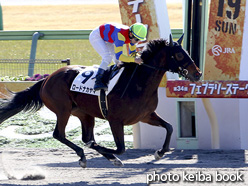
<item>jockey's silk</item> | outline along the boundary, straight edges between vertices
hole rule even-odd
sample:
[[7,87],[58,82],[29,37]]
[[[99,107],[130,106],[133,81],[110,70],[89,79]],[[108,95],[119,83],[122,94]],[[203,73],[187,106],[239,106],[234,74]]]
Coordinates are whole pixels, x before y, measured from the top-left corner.
[[116,59],[125,62],[133,62],[135,61],[134,57],[124,55],[123,52],[123,45],[125,44],[129,44],[129,54],[136,52],[136,45],[131,43],[130,44],[129,33],[129,27],[124,25],[113,24],[107,23],[108,24],[104,24],[99,27],[101,37],[104,41],[109,42],[114,44],[115,48],[114,50],[115,50]]

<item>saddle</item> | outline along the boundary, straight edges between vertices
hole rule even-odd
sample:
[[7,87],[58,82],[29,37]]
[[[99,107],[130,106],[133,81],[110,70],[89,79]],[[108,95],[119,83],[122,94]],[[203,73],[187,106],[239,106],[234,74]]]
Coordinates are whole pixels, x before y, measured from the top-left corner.
[[98,96],[99,100],[99,104],[104,117],[106,118],[107,114],[107,101],[106,95],[109,94],[117,82],[119,77],[120,77],[123,70],[121,67],[117,67],[116,65],[111,65],[113,66],[108,67],[103,76],[102,81],[107,84],[108,84],[108,91],[106,92],[103,90],[99,91],[95,91],[93,87],[94,87],[95,79],[96,74],[99,67],[94,66],[83,68],[79,70],[79,74],[76,76],[71,85],[70,91],[78,92],[91,95]]

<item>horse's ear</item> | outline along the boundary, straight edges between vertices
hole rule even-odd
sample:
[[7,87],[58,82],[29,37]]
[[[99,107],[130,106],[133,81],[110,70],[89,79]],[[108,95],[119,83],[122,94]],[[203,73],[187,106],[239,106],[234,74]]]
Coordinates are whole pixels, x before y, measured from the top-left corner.
[[173,41],[172,34],[170,34],[170,41],[169,46],[173,47],[174,45]]
[[184,36],[184,32],[182,35],[178,40],[179,41],[177,41],[180,46],[181,44]]

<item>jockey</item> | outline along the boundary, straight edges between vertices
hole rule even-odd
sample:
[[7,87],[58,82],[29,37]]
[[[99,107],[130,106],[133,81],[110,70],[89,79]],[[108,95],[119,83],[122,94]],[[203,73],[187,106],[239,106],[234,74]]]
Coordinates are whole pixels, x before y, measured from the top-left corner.
[[[98,70],[94,87],[95,90],[99,90],[102,89],[107,90],[107,85],[102,82],[102,78],[105,71],[112,60],[118,65],[120,61],[127,62],[134,62],[140,65],[142,63],[142,59],[140,57],[136,57],[136,45],[140,39],[142,41],[146,40],[147,30],[146,26],[141,23],[136,23],[130,26],[122,25],[114,23],[108,23],[101,25],[92,31],[89,37],[89,40],[94,49],[99,53],[102,58],[102,61]],[[123,44],[129,44],[129,56],[123,54]]]

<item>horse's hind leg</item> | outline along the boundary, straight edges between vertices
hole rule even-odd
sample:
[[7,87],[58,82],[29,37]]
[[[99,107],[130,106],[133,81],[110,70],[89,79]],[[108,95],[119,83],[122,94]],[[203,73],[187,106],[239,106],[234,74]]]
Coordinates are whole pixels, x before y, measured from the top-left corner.
[[54,138],[60,141],[61,142],[74,150],[80,158],[80,164],[82,167],[86,167],[86,160],[83,149],[79,147],[67,139],[66,140],[65,129],[72,110],[73,104],[70,90],[70,82],[74,77],[77,74],[71,70],[70,71],[70,67],[64,67],[49,76],[45,83],[44,82],[43,87],[40,91],[40,96],[43,102],[50,110],[56,114],[57,118],[57,123],[53,134]]
[[107,150],[113,151],[110,149],[108,149],[104,147],[102,147],[96,143],[96,142],[92,140],[93,141],[88,141],[90,142],[86,143],[86,146],[95,150],[99,153],[101,154],[107,159],[113,163],[113,165],[120,167],[124,166],[123,165],[122,161],[113,154],[112,153],[108,153]]
[[116,124],[118,125],[110,125],[114,138],[117,148],[116,150],[109,149],[104,147],[102,147],[99,145],[93,140],[90,141],[85,145],[95,150],[101,154],[110,161],[116,166],[122,167],[123,165],[123,164],[120,159],[115,156],[114,154],[121,154],[125,151],[124,136],[124,130],[123,126],[119,124],[120,125]]
[[122,162],[114,155],[110,153],[104,153],[104,152],[102,149],[104,148],[100,146],[95,142],[93,128],[94,130],[94,123],[95,125],[94,117],[91,116],[83,113],[79,113],[75,115],[80,119],[82,128],[82,140],[86,145],[88,147],[93,149],[97,151],[101,154],[107,159],[110,161],[112,161],[114,165],[119,166],[123,166]]
[[86,166],[86,157],[85,157],[83,149],[73,143],[67,139],[66,140],[65,132],[65,128],[67,124],[68,120],[70,116],[70,114],[69,112],[67,113],[64,112],[60,114],[57,114],[57,122],[53,135],[53,137],[69,147],[75,151],[80,158],[79,163],[81,167],[85,168]]
[[76,113],[78,114],[73,114],[78,117],[81,123],[82,133],[82,140],[84,143],[88,143],[90,141],[94,141],[94,136],[93,131],[95,123],[94,117],[91,116],[87,114],[83,113]]
[[155,159],[158,160],[164,155],[164,153],[169,151],[169,146],[171,137],[173,130],[172,125],[165,121],[161,118],[154,112],[152,113],[144,119],[141,121],[147,123],[154,126],[160,126],[166,129],[167,133],[165,139],[162,149],[156,151],[155,154]]

